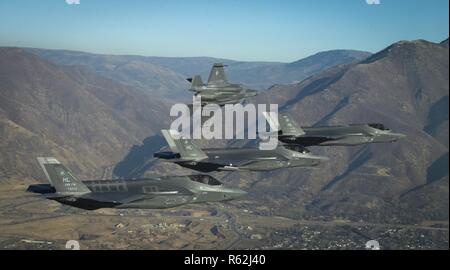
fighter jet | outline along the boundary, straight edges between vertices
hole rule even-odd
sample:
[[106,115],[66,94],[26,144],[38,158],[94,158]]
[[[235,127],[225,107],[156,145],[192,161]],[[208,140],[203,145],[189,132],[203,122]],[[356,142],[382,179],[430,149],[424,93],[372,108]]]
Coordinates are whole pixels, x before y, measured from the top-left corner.
[[170,152],[156,152],[153,156],[177,164],[184,167],[202,172],[223,171],[268,171],[282,168],[295,167],[312,167],[320,165],[324,160],[328,160],[328,158],[312,155],[309,150],[301,146],[295,145],[288,145],[284,146],[280,144],[273,150],[261,150],[257,148],[242,148],[202,149],[192,142],[194,141],[182,137],[175,130],[161,130],[171,150]]
[[377,143],[394,142],[407,136],[400,133],[394,133],[382,124],[354,124],[338,126],[308,127],[300,127],[297,122],[292,119],[288,114],[279,114],[278,121],[278,125],[270,115],[266,113],[263,113],[272,130],[278,131],[278,140],[287,144],[300,145],[305,147],[312,146],[349,146],[372,143]]
[[200,75],[197,75],[192,78],[187,79],[191,84],[189,91],[195,92],[195,96],[201,95],[202,105],[205,105],[213,103],[222,106],[226,104],[235,104],[243,102],[245,98],[258,95],[256,90],[248,89],[239,84],[234,84],[228,83],[224,70],[225,65],[219,63],[215,63],[212,68],[206,86],[203,82]]
[[46,198],[64,204],[88,210],[93,210],[101,208],[126,208],[157,209],[173,207],[191,203],[198,203],[224,201],[235,199],[243,196],[247,192],[237,189],[225,188],[222,183],[216,179],[208,175],[166,176],[153,178],[122,180],[104,180],[82,181],[78,180],[65,166],[52,157],[39,157],[38,161],[44,172],[50,184],[44,184],[30,185],[27,191],[40,194]]

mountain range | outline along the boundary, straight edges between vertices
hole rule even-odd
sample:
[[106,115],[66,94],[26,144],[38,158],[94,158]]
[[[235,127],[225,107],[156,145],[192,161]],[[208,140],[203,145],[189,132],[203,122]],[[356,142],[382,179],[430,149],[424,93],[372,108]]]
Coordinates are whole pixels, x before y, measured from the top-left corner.
[[[212,58],[175,58],[99,55],[77,52],[23,48],[0,48],[0,181],[23,181],[42,182],[45,177],[34,160],[38,156],[56,156],[83,179],[170,174],[194,173],[171,163],[160,162],[152,158],[153,152],[166,145],[159,132],[170,126],[169,109],[175,100],[189,99],[185,78],[197,74],[206,77],[213,62],[227,63],[229,80],[266,90],[248,101],[254,103],[278,103],[281,111],[290,114],[303,126],[335,125],[353,123],[379,122],[396,131],[407,135],[406,139],[390,144],[376,144],[353,147],[311,147],[313,153],[329,157],[329,161],[318,169],[293,168],[263,173],[220,173],[212,174],[228,185],[242,188],[249,192],[248,198],[231,205],[240,211],[251,209],[258,217],[283,217],[296,220],[370,222],[374,224],[434,224],[442,221],[447,226],[442,243],[448,243],[449,184],[448,150],[449,74],[448,40],[438,43],[418,40],[397,42],[375,54],[355,51],[336,51],[324,52],[293,63],[242,62]],[[346,228],[353,233],[362,234],[353,228]]]
[[155,133],[168,124],[167,119],[169,105],[156,98],[152,98],[138,90],[97,75],[79,66],[58,66],[22,49],[14,48],[0,48],[0,125],[1,143],[0,169],[2,177],[16,176],[33,178],[42,173],[35,165],[36,156],[56,156],[65,161],[78,173],[85,177],[100,177],[102,167],[114,164],[135,144],[139,144],[146,135]]
[[371,54],[367,52],[348,50],[337,50],[324,52],[290,63],[266,62],[246,62],[206,57],[151,57],[127,55],[105,55],[71,51],[36,49],[29,48],[25,50],[59,65],[82,66],[99,75],[133,87],[153,96],[174,100],[181,100],[190,99],[191,95],[187,90],[189,84],[185,79],[198,74],[206,81],[213,63],[221,62],[227,65],[227,75],[232,82],[238,82],[259,90],[264,90],[274,84],[295,82],[333,66],[355,62],[367,58]]
[[[390,144],[375,144],[352,147],[311,147],[313,153],[329,157],[329,161],[320,169],[295,168],[264,173],[217,173],[218,177],[247,190],[255,203],[268,205],[276,212],[292,218],[342,218],[354,221],[365,221],[385,223],[418,223],[430,220],[448,220],[449,201],[448,186],[448,113],[449,109],[448,56],[448,42],[434,43],[423,40],[398,42],[360,62],[336,66],[311,76],[299,83],[275,85],[248,102],[255,103],[278,103],[281,111],[288,113],[303,126],[339,125],[353,123],[382,123],[393,130],[407,135],[406,139]],[[137,147],[117,166],[115,172],[121,176],[132,176],[150,174],[162,174],[171,172],[188,173],[174,165],[153,160],[150,154],[144,154],[130,162],[139,153],[143,153],[147,143],[141,148]],[[160,141],[162,148],[166,143],[157,135],[147,139],[151,141]],[[228,142],[230,146],[245,146],[245,142]],[[201,142],[205,146],[212,146],[210,142]],[[247,205],[251,208],[257,205]]]
[[253,101],[259,103],[278,103],[281,110],[293,116],[304,126],[336,125],[350,123],[382,123],[394,130],[406,134],[408,138],[391,144],[377,144],[355,147],[317,147],[310,149],[331,159],[322,169],[309,171],[294,169],[260,175],[263,179],[251,184],[254,194],[259,193],[261,197],[268,196],[273,200],[270,189],[272,185],[277,185],[280,193],[289,198],[280,204],[281,209],[296,208],[315,215],[331,216],[335,215],[353,220],[370,220],[374,222],[419,222],[430,219],[448,220],[449,203],[448,184],[448,127],[449,97],[448,40],[439,44],[422,40],[398,42],[358,63],[336,67],[310,77],[298,84],[274,86]]
[[[0,48],[0,87],[1,91],[0,112],[2,141],[1,146],[0,169],[4,177],[34,177],[41,174],[34,161],[36,156],[58,156],[84,178],[93,178],[112,173],[113,167],[118,175],[129,174],[138,161],[148,154],[158,150],[165,142],[158,134],[161,129],[169,125],[169,108],[174,103],[167,98],[180,99],[188,95],[186,78],[191,69],[193,73],[207,73],[214,62],[222,61],[231,65],[241,62],[206,57],[196,58],[166,58],[154,57],[97,55],[79,52],[22,48]],[[350,61],[351,57],[345,59],[336,55],[343,55],[344,51],[337,51],[318,58],[324,63],[312,65],[303,64],[298,70],[304,69],[307,74],[326,66]],[[242,63],[238,66],[255,68],[267,65],[282,65],[278,63]],[[143,154],[140,146],[142,142],[149,146]],[[120,167],[115,165],[120,162],[126,160]]]

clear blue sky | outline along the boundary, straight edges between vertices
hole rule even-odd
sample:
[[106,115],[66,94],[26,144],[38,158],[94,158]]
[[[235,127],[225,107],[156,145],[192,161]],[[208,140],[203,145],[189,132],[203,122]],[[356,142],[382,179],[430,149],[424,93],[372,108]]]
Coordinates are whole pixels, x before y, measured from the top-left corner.
[[405,39],[426,39],[436,43],[448,38],[449,0],[380,0],[380,5],[368,5],[365,0],[281,0],[277,1],[255,0],[158,0],[80,0],[80,5],[68,5],[65,0],[0,0],[0,46],[14,46],[65,49],[111,54],[133,54],[159,56],[208,56],[241,60],[294,61],[320,51],[335,49],[355,49],[376,52],[394,42]]

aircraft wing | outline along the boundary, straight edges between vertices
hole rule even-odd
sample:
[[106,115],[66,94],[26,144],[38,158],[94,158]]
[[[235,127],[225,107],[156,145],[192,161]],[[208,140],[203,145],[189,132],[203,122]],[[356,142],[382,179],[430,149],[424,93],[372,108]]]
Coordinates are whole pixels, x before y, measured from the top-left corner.
[[331,135],[325,136],[326,139],[331,140],[340,140],[350,138],[365,137],[365,134],[361,133],[350,133],[352,134],[338,135],[333,136]]
[[221,163],[224,167],[219,170],[226,171],[234,171],[239,170],[239,167],[244,167],[255,163],[264,162],[272,162],[287,161],[288,159],[281,156],[277,157],[273,156],[275,157],[261,157],[252,159],[242,160],[237,160],[233,159],[227,160],[220,160],[220,165]]
[[133,195],[125,197],[122,199],[118,200],[118,202],[123,204],[136,202],[141,201],[147,199],[151,199],[155,197],[156,197],[156,195],[146,194],[135,194],[137,195]]
[[177,190],[172,190],[174,191],[159,191],[151,193],[142,194],[138,194],[126,197],[118,201],[119,202],[125,204],[132,203],[136,203],[141,201],[154,199],[154,198],[163,196],[166,197],[174,196],[179,195],[183,195],[188,196],[194,194],[190,192],[181,192]]

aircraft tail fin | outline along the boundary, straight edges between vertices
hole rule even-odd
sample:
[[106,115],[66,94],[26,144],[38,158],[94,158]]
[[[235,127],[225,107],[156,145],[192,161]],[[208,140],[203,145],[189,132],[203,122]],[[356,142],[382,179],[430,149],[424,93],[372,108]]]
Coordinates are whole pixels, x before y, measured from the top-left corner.
[[188,81],[192,83],[191,84],[190,90],[194,90],[196,91],[201,90],[201,89],[204,85],[204,84],[200,75],[196,75],[192,78],[189,78]]
[[47,178],[51,185],[55,188],[56,192],[61,194],[68,195],[74,195],[87,193],[91,192],[89,188],[74,176],[69,169],[68,169],[63,165],[56,159],[52,157],[38,157],[37,159]]
[[278,116],[280,127],[281,135],[287,135],[300,136],[305,134],[304,130],[299,126],[297,122],[288,115],[286,114],[279,114],[279,118]]
[[270,126],[272,130],[280,132],[279,133],[279,135],[296,136],[300,136],[305,134],[304,130],[299,126],[297,122],[292,119],[289,115],[285,114],[278,114],[278,119],[274,119],[269,113],[265,112],[263,112],[263,114]]
[[224,65],[220,63],[215,63],[212,68],[208,79],[208,86],[209,84],[214,85],[220,85],[227,84],[228,82],[224,69],[225,65]]
[[191,139],[182,138],[178,132],[174,130],[162,130],[162,133],[168,144],[172,152],[180,154],[181,159],[199,161],[209,157],[201,150],[201,148],[194,144]]

